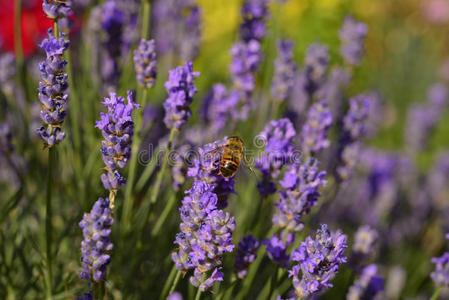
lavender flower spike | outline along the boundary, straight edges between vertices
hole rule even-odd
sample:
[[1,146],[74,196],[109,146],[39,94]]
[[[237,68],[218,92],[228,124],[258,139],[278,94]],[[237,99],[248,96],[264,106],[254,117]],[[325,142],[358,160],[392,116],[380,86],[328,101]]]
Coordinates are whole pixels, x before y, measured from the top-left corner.
[[[287,268],[289,264],[290,256],[286,253],[288,248],[294,241],[294,234],[283,231],[280,238],[275,234],[269,239],[264,239],[261,243],[267,246],[267,252],[268,256],[274,263],[283,268]],[[283,241],[285,237],[285,242]]]
[[255,74],[258,70],[262,55],[260,43],[256,40],[252,40],[247,43],[240,42],[233,45],[230,52],[232,59],[230,67],[231,78],[233,87],[230,92],[229,101],[233,107],[231,111],[233,118],[237,120],[245,120],[252,106],[251,100],[255,86]]
[[125,12],[119,7],[115,0],[107,0],[101,7],[101,17],[102,15],[101,27],[104,32],[104,37],[102,43],[102,49],[104,51],[101,67],[101,72],[103,83],[103,89],[107,91],[112,91],[118,83],[120,76],[119,60],[122,54],[122,47],[124,43],[124,36],[123,38],[125,28],[126,18]]
[[291,232],[300,232],[303,228],[302,218],[305,214],[309,213],[311,208],[317,205],[318,199],[321,195],[318,190],[319,188],[327,183],[325,179],[326,171],[319,171],[317,167],[318,163],[315,159],[309,158],[304,164],[297,162],[291,165],[288,171],[284,174],[284,178],[280,181],[280,185],[285,189],[280,192],[280,200],[277,204],[277,211],[273,218],[273,223],[281,228]]
[[351,175],[354,168],[358,161],[358,157],[360,154],[360,141],[366,134],[370,109],[374,100],[368,95],[359,95],[350,99],[350,105],[349,110],[343,119],[343,133],[339,142],[338,157],[339,164],[337,167],[338,176],[340,180],[347,180]]
[[266,33],[266,29],[265,20],[268,15],[268,4],[266,0],[245,0],[242,6],[241,10],[241,14],[243,19],[240,28],[240,34],[243,41],[248,42],[251,40],[255,40],[260,41],[264,37]]
[[359,65],[362,58],[364,54],[364,41],[366,36],[368,32],[368,28],[365,23],[356,21],[353,17],[349,16],[345,18],[343,26],[340,31],[340,37],[342,44],[340,49],[340,53],[347,63],[351,65]]
[[12,95],[14,87],[14,78],[16,74],[16,64],[14,54],[7,52],[0,55],[0,87],[2,91],[5,95]]
[[271,92],[272,99],[275,101],[282,102],[287,98],[293,86],[294,82],[294,78],[297,67],[293,60],[292,45],[291,41],[284,40],[280,40],[278,44],[278,57],[275,61],[275,69],[272,83]]
[[304,64],[304,71],[306,79],[305,86],[304,88],[309,96],[314,94],[324,83],[325,81],[330,59],[329,52],[327,47],[317,43],[308,46],[306,54]]
[[[430,276],[436,285],[441,286],[449,286],[449,252],[445,252],[441,257],[434,257],[431,261],[435,264],[435,268],[434,272],[431,273]],[[446,239],[449,239],[449,234],[446,234]]]
[[176,235],[175,242],[179,247],[177,252],[172,253],[172,258],[178,270],[185,272],[191,269],[195,269],[190,279],[191,284],[198,287],[203,291],[207,290],[212,286],[215,281],[223,281],[223,274],[220,270],[223,255],[227,252],[232,252],[234,246],[232,242],[232,234],[235,229],[235,221],[233,217],[221,210],[217,209],[217,195],[213,192],[214,186],[208,183],[200,181],[195,181],[191,189],[187,191],[180,210],[182,222],[180,225],[181,232]]
[[105,199],[99,198],[95,203],[90,213],[84,214],[83,220],[78,224],[83,231],[84,240],[81,243],[81,250],[82,256],[81,261],[83,265],[83,269],[79,271],[80,277],[85,280],[99,282],[106,276],[107,266],[110,262],[110,256],[109,254],[113,247],[113,245],[110,240],[111,227],[112,227],[114,221],[112,217],[112,213],[109,207],[109,199]]
[[367,225],[360,227],[355,234],[354,243],[352,250],[354,255],[359,258],[363,258],[371,255],[374,253],[379,234],[376,230]]
[[139,109],[140,105],[136,104],[132,98],[132,94],[129,90],[126,104],[124,97],[118,96],[114,93],[110,93],[109,98],[105,98],[103,103],[108,109],[108,113],[101,113],[101,120],[96,121],[96,127],[100,129],[104,139],[102,142],[101,152],[107,173],[101,175],[101,179],[105,188],[114,192],[126,184],[126,179],[119,173],[119,169],[123,169],[126,165],[131,155],[131,144],[134,131],[134,124],[131,116],[133,109]]
[[66,17],[72,12],[71,7],[71,0],[58,0],[60,1],[52,0],[43,0],[43,2],[42,7],[48,18],[55,19],[65,18]]
[[346,297],[347,300],[371,299],[375,299],[376,295],[383,290],[384,279],[377,275],[378,269],[376,264],[372,264],[363,268],[362,273],[359,278],[354,283],[350,288]]
[[296,132],[292,124],[289,119],[284,118],[282,119],[270,121],[263,131],[257,136],[264,144],[264,151],[261,156],[255,159],[255,167],[261,171],[263,176],[262,181],[258,183],[259,192],[264,196],[272,194],[276,191],[276,188],[273,180],[278,178],[281,172],[282,167],[292,160],[294,152],[293,139],[296,135]]
[[156,78],[157,74],[156,59],[156,48],[154,40],[149,40],[141,39],[138,48],[134,52],[134,62],[137,79],[138,83],[145,88],[150,88],[154,85]]
[[198,92],[194,84],[195,78],[199,76],[199,72],[193,72],[193,62],[186,62],[184,66],[180,66],[173,70],[169,71],[169,80],[164,84],[169,96],[163,104],[166,114],[164,120],[164,122],[169,129],[174,129],[179,130],[186,124],[188,119],[191,115],[190,105],[193,100],[193,96]]
[[306,123],[304,125],[301,134],[301,141],[304,152],[308,155],[314,155],[326,148],[331,144],[327,138],[328,130],[332,124],[333,118],[326,102],[317,102],[311,106],[308,112]]
[[66,115],[66,108],[68,97],[67,91],[68,87],[67,74],[63,72],[67,63],[63,58],[63,54],[69,45],[69,41],[65,40],[65,35],[61,34],[59,39],[55,38],[51,29],[48,31],[49,37],[43,41],[40,47],[45,50],[47,56],[45,60],[39,64],[39,68],[41,75],[41,80],[38,89],[39,94],[38,96],[42,106],[40,113],[41,118],[46,124],[46,128],[44,125],[36,130],[43,141],[46,147],[51,147],[59,143],[65,138],[65,134],[62,130],[61,127]]
[[251,264],[257,257],[256,253],[260,245],[259,240],[250,234],[244,237],[243,237],[241,241],[238,246],[236,258],[235,260],[234,271],[236,273],[237,277],[241,279],[245,277],[247,274],[248,269]]
[[[329,231],[327,225],[323,224],[320,229],[316,232],[314,240],[309,235],[306,239],[298,248],[293,251],[291,257],[292,261],[299,262],[289,272],[289,277],[293,277],[293,283],[296,295],[302,298],[325,290],[333,286],[331,282],[338,270],[339,266],[347,261],[346,257],[343,252],[347,247],[346,240],[346,236],[339,231],[332,233]],[[303,277],[299,278],[301,272]]]

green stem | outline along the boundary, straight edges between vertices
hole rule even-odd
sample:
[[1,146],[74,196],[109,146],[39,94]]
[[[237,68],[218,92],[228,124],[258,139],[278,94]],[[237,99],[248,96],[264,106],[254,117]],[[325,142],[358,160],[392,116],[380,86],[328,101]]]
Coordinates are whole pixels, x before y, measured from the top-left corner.
[[276,266],[274,271],[271,277],[270,286],[270,288],[267,299],[271,299],[273,292],[276,287],[277,283],[278,272],[279,268],[280,267]]
[[178,270],[174,281],[169,291],[169,295],[173,293],[174,292],[179,281],[181,277],[181,271]]
[[200,288],[201,287],[198,287],[197,292],[195,298],[195,300],[200,300],[202,292]]
[[[73,138],[76,152],[80,154],[80,159],[84,157],[83,152],[84,147],[81,146],[80,130],[79,125],[81,125],[81,121],[79,124],[79,102],[77,96],[73,78],[72,66],[72,62],[70,53],[70,49],[67,49],[65,53],[65,58],[67,62],[67,69],[68,79],[70,94],[70,108],[69,110],[72,127]],[[81,161],[78,161],[78,165],[81,165]]]
[[[129,176],[125,193],[125,200],[124,200],[122,216],[123,221],[123,225],[126,230],[129,229],[132,210],[133,204],[132,193],[135,179],[138,160],[138,153],[141,142],[141,133],[140,131],[142,127],[143,112],[138,112],[135,121],[136,134],[135,134],[132,146],[132,153],[130,165]],[[142,94],[142,98],[140,102],[143,107],[145,106],[146,102],[148,89],[143,89]]]
[[157,236],[160,230],[164,224],[169,214],[173,208],[176,202],[176,193],[172,193],[170,198],[167,204],[164,208],[151,233],[151,236]]
[[[242,285],[242,287],[238,294],[236,298],[237,300],[241,300],[246,299],[246,296],[250,289],[253,285],[253,282],[258,272],[258,269],[262,261],[266,251],[265,247],[260,247],[258,251],[257,252],[257,257],[255,261],[253,262],[249,268],[247,277],[243,280]],[[272,227],[268,233],[267,233],[266,237],[270,237],[277,231],[273,228]]]
[[[172,269],[166,282],[164,286],[161,294],[159,300],[165,300],[167,296],[172,283],[175,277],[175,273],[177,276],[177,270],[175,265],[173,265]],[[178,272],[180,273],[179,270]]]
[[[57,40],[59,37],[59,30],[58,19],[54,19],[54,36]],[[57,2],[56,0],[55,3]]]
[[55,151],[54,147],[50,147],[48,154],[48,172],[46,196],[46,219],[45,223],[46,235],[46,248],[47,270],[47,292],[47,299],[52,299],[52,240],[53,238],[52,233],[53,229],[52,222],[52,197],[53,171],[55,160]]
[[169,140],[166,152],[164,155],[164,157],[161,169],[159,172],[157,177],[155,186],[152,194],[150,200],[151,203],[155,203],[158,196],[161,184],[164,176],[168,161],[168,159],[171,149],[172,144],[175,134],[177,130],[175,129],[171,129],[170,133]]
[[438,286],[440,287],[436,288],[431,298],[429,299],[432,300],[437,300],[443,288],[442,286]]
[[16,61],[20,69],[22,67],[23,63],[23,50],[22,46],[21,27],[21,19],[22,1],[20,0],[15,0],[14,3],[15,4],[14,9],[14,45],[16,57]]
[[148,223],[152,206],[154,205],[157,199],[161,185],[164,176],[168,161],[168,158],[171,150],[172,144],[175,134],[177,131],[175,128],[171,129],[168,143],[166,151],[164,155],[162,166],[157,175],[156,182],[154,187],[152,191],[151,197],[149,198],[149,202],[145,203],[144,212],[144,216],[142,224],[142,237],[147,223]]
[[150,16],[151,12],[150,8],[150,0],[142,0],[143,4],[143,10],[142,29],[142,38],[147,39],[149,38],[150,20]]

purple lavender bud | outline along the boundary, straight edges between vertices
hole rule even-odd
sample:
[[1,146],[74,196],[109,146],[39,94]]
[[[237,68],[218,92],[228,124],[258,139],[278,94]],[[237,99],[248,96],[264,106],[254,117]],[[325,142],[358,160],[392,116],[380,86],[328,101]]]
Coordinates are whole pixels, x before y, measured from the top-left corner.
[[338,159],[337,172],[339,179],[343,181],[349,179],[356,164],[357,164],[360,150],[360,139],[366,135],[367,125],[370,109],[372,102],[371,97],[367,95],[359,95],[349,100],[350,104],[349,110],[343,118],[343,134],[339,141],[339,148],[337,152]]
[[375,299],[376,295],[384,289],[384,279],[377,275],[378,271],[377,265],[372,264],[363,268],[360,276],[349,289],[348,293],[346,296],[346,300],[357,300],[362,299],[371,300]]
[[432,258],[431,262],[435,264],[435,269],[430,275],[431,278],[437,286],[448,286],[449,284],[449,252],[445,252],[441,257],[436,257]]
[[295,73],[297,68],[296,64],[293,60],[292,46],[293,46],[292,42],[287,40],[280,40],[278,43],[278,56],[275,61],[274,65],[275,69],[273,78],[272,82],[271,93],[272,99],[279,102],[283,102],[288,96],[293,86]]
[[64,140],[65,134],[60,128],[66,116],[66,107],[68,98],[67,89],[68,89],[67,74],[63,72],[67,63],[63,58],[63,54],[69,45],[69,41],[65,40],[65,35],[61,34],[59,40],[54,37],[51,29],[48,31],[49,37],[43,40],[40,46],[47,54],[46,60],[40,63],[39,68],[41,75],[41,80],[38,89],[38,96],[42,106],[40,113],[41,118],[47,126],[37,129],[39,136],[43,140],[46,147],[51,147]]
[[352,140],[357,140],[365,135],[366,127],[366,121],[368,117],[371,101],[370,97],[363,95],[359,95],[349,100],[350,107],[348,113],[344,116],[343,121],[343,128],[348,134]]
[[151,29],[154,34],[155,39],[159,42],[156,43],[158,56],[164,54],[174,49],[176,45],[176,34],[179,34],[178,29],[178,24],[180,20],[177,9],[181,5],[175,5],[174,0],[167,0],[165,1],[154,1],[151,11],[151,19],[154,21]]
[[449,91],[447,86],[443,83],[434,83],[429,89],[427,95],[428,102],[430,106],[432,109],[437,111],[446,109],[448,103],[449,95]]
[[90,292],[86,292],[80,297],[76,297],[75,300],[94,300],[93,293],[92,291],[88,291]]
[[325,148],[329,147],[330,142],[327,138],[328,132],[333,120],[333,118],[326,102],[320,102],[313,103],[308,112],[307,119],[302,129],[301,136],[301,142],[303,150],[307,155],[315,155]]
[[224,139],[202,146],[204,147],[198,149],[199,158],[193,160],[193,165],[189,168],[187,173],[188,177],[192,178],[196,181],[204,181],[210,183],[214,186],[214,192],[218,198],[218,208],[225,208],[227,205],[227,200],[230,194],[235,193],[234,184],[235,184],[234,177],[230,178],[219,175],[219,166],[221,158],[221,150],[227,141],[227,137],[222,138]]
[[182,35],[183,39],[179,39],[180,44],[179,48],[181,59],[185,61],[189,61],[193,60],[197,57],[201,40],[201,30],[200,25],[201,11],[195,1],[189,1],[182,1],[184,6],[186,6],[182,8],[182,18],[180,19],[183,23],[184,34]]
[[84,240],[81,243],[81,260],[83,267],[79,272],[80,277],[85,280],[99,282],[106,276],[107,266],[110,262],[110,251],[112,250],[113,246],[110,239],[111,228],[114,222],[111,211],[109,207],[109,199],[105,199],[99,198],[95,203],[90,213],[84,214],[83,219],[79,224],[79,226],[83,231]]
[[448,94],[447,88],[440,84],[435,84],[429,89],[428,96],[429,97],[427,103],[412,104],[408,111],[408,115],[406,131],[406,136],[408,148],[413,152],[424,150],[427,146],[429,137],[441,118],[443,113],[447,106]]
[[182,295],[178,292],[174,292],[168,296],[166,300],[183,300],[183,299]]
[[48,18],[54,19],[67,18],[72,11],[71,8],[71,1],[69,0],[58,0],[60,1],[52,0],[43,0],[43,2],[42,7]]
[[378,239],[378,232],[374,229],[367,225],[365,225],[360,227],[355,234],[353,248],[352,246],[353,253],[356,257],[361,258],[365,258],[370,256],[374,253],[375,249]]
[[109,98],[105,97],[103,103],[108,109],[108,113],[101,113],[101,120],[96,121],[96,127],[101,130],[103,138],[101,150],[103,160],[106,166],[105,169],[107,173],[102,175],[101,179],[105,188],[111,190],[115,190],[120,188],[125,185],[126,179],[122,176],[118,170],[125,167],[131,155],[131,148],[132,138],[134,131],[134,124],[131,115],[134,109],[139,109],[140,105],[136,104],[132,98],[132,93],[128,91],[127,100],[126,104],[124,97],[120,96],[117,97],[115,93],[110,93]]
[[306,53],[304,64],[304,72],[306,77],[305,90],[309,95],[313,95],[321,86],[325,81],[330,59],[327,47],[317,43],[309,46]]
[[263,176],[262,181],[258,183],[258,188],[260,193],[265,196],[272,194],[277,190],[273,181],[279,177],[282,167],[293,159],[294,152],[293,139],[296,135],[296,132],[291,121],[285,118],[278,120],[271,120],[262,132],[257,136],[264,144],[264,150],[261,154],[261,156],[255,159],[255,167],[261,171]]
[[[287,249],[294,241],[294,234],[290,233],[286,233],[285,231],[281,233],[281,239],[275,234],[269,239],[264,239],[261,243],[267,246],[267,254],[270,259],[271,260],[282,268],[288,268],[290,256],[286,253]],[[285,241],[282,240],[285,238]]]
[[243,19],[240,28],[240,33],[242,41],[248,42],[251,40],[255,40],[260,41],[264,37],[266,33],[266,29],[265,20],[268,15],[268,4],[266,0],[245,0],[241,9],[241,14]]
[[198,92],[194,84],[195,78],[199,76],[199,72],[193,72],[193,62],[186,62],[184,66],[180,66],[173,70],[169,70],[169,78],[165,84],[165,87],[169,95],[169,96],[164,103],[164,107],[166,114],[164,120],[164,122],[169,129],[175,129],[180,130],[187,122],[191,114],[190,105],[193,100],[193,96]]
[[316,93],[316,98],[328,103],[333,116],[340,115],[342,108],[343,96],[343,88],[349,84],[351,77],[351,75],[349,71],[343,68],[339,67],[334,67],[329,73],[329,75]]
[[101,71],[104,87],[104,89],[110,91],[116,86],[120,77],[119,63],[118,61],[122,53],[123,34],[126,18],[124,11],[120,9],[114,0],[109,0],[102,5],[102,16],[101,27],[104,33],[104,39],[102,43],[102,47],[105,52],[103,55],[103,60],[101,66]]
[[365,38],[368,32],[368,27],[365,23],[361,22],[357,22],[353,17],[349,16],[345,18],[345,19],[342,27],[340,31],[340,37],[342,44],[340,49],[340,53],[347,63],[354,66],[359,65],[362,58],[364,54],[365,50],[364,44]]
[[175,191],[179,191],[187,180],[187,176],[188,168],[192,163],[193,147],[193,145],[189,143],[186,143],[171,153],[169,160],[173,163],[172,169],[173,187]]
[[230,52],[231,53],[232,61],[230,67],[231,78],[233,85],[230,95],[230,99],[229,100],[234,106],[231,112],[233,114],[233,118],[237,120],[245,120],[252,106],[251,99],[255,86],[255,78],[254,73],[258,71],[259,66],[262,56],[261,47],[259,42],[255,40],[252,40],[247,43],[240,42],[233,45]]
[[229,101],[227,94],[227,90],[224,84],[214,84],[205,99],[202,107],[200,113],[205,123],[208,127],[209,135],[214,137],[219,135],[226,125],[233,107],[232,101]]
[[158,54],[164,54],[171,51],[175,51],[183,61],[191,61],[195,59],[197,55],[201,41],[201,10],[195,0],[166,0],[164,1],[153,1],[152,10],[152,33],[157,41],[157,50]]
[[277,205],[277,211],[272,220],[275,225],[290,232],[300,232],[303,228],[302,217],[310,212],[311,208],[317,205],[318,199],[321,195],[318,190],[328,182],[324,179],[326,175],[325,171],[318,171],[318,161],[309,158],[304,164],[297,162],[291,165],[287,172],[284,175],[283,179],[279,182],[283,189],[280,193],[280,199]]
[[436,210],[440,212],[446,217],[449,210],[449,206],[447,202],[447,197],[449,189],[449,152],[444,152],[438,155],[432,168],[429,173],[427,182],[429,193],[430,195]]
[[237,252],[235,260],[234,271],[238,278],[243,279],[247,274],[248,269],[251,264],[257,257],[257,251],[260,245],[259,240],[250,234],[242,238],[242,239],[238,245]]
[[151,88],[154,84],[157,76],[156,57],[155,44],[154,40],[149,40],[141,39],[138,48],[134,52],[134,62],[137,80],[140,85],[146,88]]
[[[346,236],[339,231],[332,233],[329,231],[327,225],[322,224],[320,229],[316,232],[314,240],[309,235],[303,243],[291,253],[291,260],[298,262],[289,272],[289,277],[293,277],[293,283],[296,295],[302,298],[325,290],[333,286],[331,281],[335,276],[338,271],[339,266],[347,261],[343,252],[347,247],[346,240]],[[298,278],[300,273],[302,273],[302,277]]]
[[175,263],[177,269],[184,272],[194,268],[194,273],[190,280],[193,286],[198,286],[203,291],[209,289],[215,281],[223,281],[223,273],[219,271],[223,255],[227,252],[232,252],[234,246],[232,243],[232,234],[235,229],[235,219],[228,214],[217,208],[218,197],[213,191],[215,187],[211,184],[201,181],[195,181],[191,189],[187,191],[182,203],[180,211],[182,223],[180,225],[181,232],[176,235],[175,242],[179,247],[177,252],[172,253],[172,259]]
[[16,64],[14,54],[7,52],[0,55],[0,86],[2,90],[5,95],[12,95],[14,87],[14,78],[16,75]]
[[11,154],[14,150],[15,149],[12,143],[12,139],[13,137],[10,125],[6,122],[0,124],[0,153],[7,155]]

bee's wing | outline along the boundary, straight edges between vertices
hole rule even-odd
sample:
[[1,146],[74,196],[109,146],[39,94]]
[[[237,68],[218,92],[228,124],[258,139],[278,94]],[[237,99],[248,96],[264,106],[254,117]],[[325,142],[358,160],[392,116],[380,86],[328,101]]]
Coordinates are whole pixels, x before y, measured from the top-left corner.
[[204,152],[204,157],[209,158],[209,157],[211,158],[216,155],[222,153],[223,146],[217,146],[217,148],[211,150],[205,153]]

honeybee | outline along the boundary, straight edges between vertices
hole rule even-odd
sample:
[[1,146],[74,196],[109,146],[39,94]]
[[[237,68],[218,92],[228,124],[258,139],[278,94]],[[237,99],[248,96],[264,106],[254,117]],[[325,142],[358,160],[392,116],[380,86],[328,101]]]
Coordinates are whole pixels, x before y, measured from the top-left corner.
[[255,177],[256,176],[254,171],[250,165],[244,153],[244,144],[242,139],[238,136],[232,136],[227,138],[226,144],[221,146],[209,152],[211,153],[216,153],[221,152],[221,155],[219,167],[219,171],[218,175],[220,175],[226,178],[232,178],[236,173],[239,167],[242,159],[244,161],[247,167],[252,173]]

